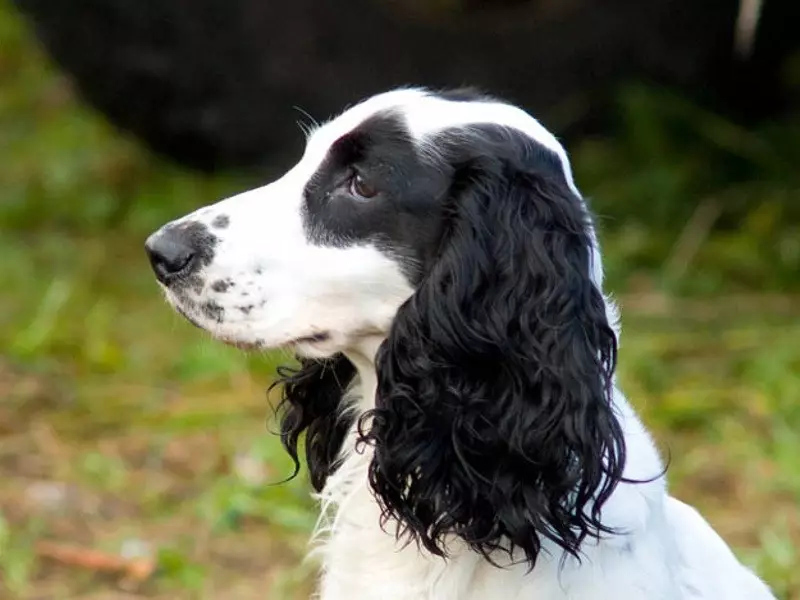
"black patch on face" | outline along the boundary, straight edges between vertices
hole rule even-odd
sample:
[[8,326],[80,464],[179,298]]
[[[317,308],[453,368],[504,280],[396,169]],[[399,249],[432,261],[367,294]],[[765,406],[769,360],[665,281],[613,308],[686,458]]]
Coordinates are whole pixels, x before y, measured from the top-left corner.
[[[389,111],[374,116],[335,142],[320,167],[305,187],[304,223],[308,237],[315,244],[342,247],[365,242],[373,243],[393,256],[399,256],[407,275],[412,282],[418,282],[435,255],[440,235],[444,202],[451,180],[452,169],[446,162],[436,163],[419,151],[399,114]],[[351,193],[350,182],[356,172],[377,194],[371,198],[362,198]]]
[[229,215],[221,214],[214,218],[211,223],[211,227],[218,229],[224,229],[228,227],[230,222]]
[[217,280],[211,285],[211,289],[216,292],[220,293],[224,293],[235,285],[234,282],[229,279],[225,280]]
[[[307,237],[315,244],[342,247],[365,242],[374,244],[393,258],[399,257],[404,271],[413,285],[417,285],[436,259],[458,208],[451,203],[460,193],[459,187],[471,184],[461,176],[479,162],[492,161],[513,165],[520,161],[566,185],[562,162],[556,154],[521,132],[490,124],[478,124],[443,130],[425,141],[434,152],[421,150],[405,125],[402,116],[391,110],[375,115],[335,142],[318,170],[306,185],[303,215]],[[353,194],[349,184],[355,172],[378,194],[366,199]],[[466,89],[440,94],[445,99],[464,102],[489,98],[473,90]]]
[[253,304],[248,304],[250,305],[245,305],[237,307],[239,311],[245,315],[247,315],[253,310],[254,306]]

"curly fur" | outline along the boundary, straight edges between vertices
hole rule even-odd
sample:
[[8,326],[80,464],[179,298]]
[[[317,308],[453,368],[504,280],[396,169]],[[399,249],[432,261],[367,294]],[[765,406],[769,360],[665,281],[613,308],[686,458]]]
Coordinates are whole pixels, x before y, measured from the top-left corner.
[[312,486],[318,492],[322,490],[328,477],[338,466],[342,445],[354,419],[342,410],[342,398],[355,375],[355,368],[341,353],[329,359],[315,359],[299,358],[299,367],[282,366],[278,370],[278,377],[270,388],[281,387],[282,397],[277,409],[280,416],[280,429],[281,441],[294,463],[295,469],[291,477],[297,476],[300,469],[299,448],[301,435],[305,433],[305,457]]
[[590,278],[590,220],[581,201],[570,193],[557,174],[535,168],[538,163],[519,160],[524,153],[508,153],[495,152],[458,167],[449,204],[452,215],[443,251],[415,295],[401,308],[377,360],[379,382],[376,408],[361,417],[373,424],[361,434],[376,447],[370,470],[370,483],[385,506],[385,515],[397,520],[432,553],[444,554],[444,536],[454,533],[488,558],[497,550],[520,548],[533,567],[544,536],[576,557],[585,538],[611,532],[601,521],[601,508],[621,477],[625,461],[625,440],[612,408],[612,381],[616,358],[616,338],[606,319],[604,299]]

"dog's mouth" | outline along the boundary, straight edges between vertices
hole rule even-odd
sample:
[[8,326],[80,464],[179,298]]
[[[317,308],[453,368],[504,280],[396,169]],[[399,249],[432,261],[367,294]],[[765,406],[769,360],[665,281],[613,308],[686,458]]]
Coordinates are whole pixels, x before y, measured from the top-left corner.
[[194,304],[183,299],[177,301],[168,297],[170,303],[179,314],[196,327],[211,334],[214,338],[225,344],[244,351],[265,350],[283,348],[292,348],[302,345],[323,343],[331,339],[331,333],[326,331],[316,332],[305,335],[287,339],[276,343],[272,343],[262,339],[244,340],[238,337],[225,335],[201,323],[192,313],[188,306],[194,306]]
[[290,339],[288,341],[275,345],[266,343],[262,340],[249,341],[245,341],[219,336],[214,336],[220,341],[228,345],[244,351],[264,350],[282,348],[291,348],[305,344],[318,344],[329,340],[331,336],[327,331]]
[[291,345],[296,345],[302,343],[317,343],[324,342],[329,340],[331,336],[328,332],[322,332],[300,337],[295,339],[290,342]]

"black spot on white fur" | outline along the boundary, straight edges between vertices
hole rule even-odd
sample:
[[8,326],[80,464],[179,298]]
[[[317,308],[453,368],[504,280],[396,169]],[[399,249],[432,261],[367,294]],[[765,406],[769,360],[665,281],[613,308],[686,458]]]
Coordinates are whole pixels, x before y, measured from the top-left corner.
[[218,280],[211,284],[211,289],[218,293],[224,293],[236,285],[230,278],[225,280]]
[[216,229],[226,229],[230,223],[230,219],[228,215],[222,214],[215,217],[212,221],[211,226]]
[[634,545],[632,541],[626,541],[621,548],[620,551],[623,554],[629,554],[627,555],[633,554],[634,550]]
[[215,302],[211,301],[201,303],[200,309],[204,316],[213,321],[220,323],[224,320],[225,311],[223,307]]

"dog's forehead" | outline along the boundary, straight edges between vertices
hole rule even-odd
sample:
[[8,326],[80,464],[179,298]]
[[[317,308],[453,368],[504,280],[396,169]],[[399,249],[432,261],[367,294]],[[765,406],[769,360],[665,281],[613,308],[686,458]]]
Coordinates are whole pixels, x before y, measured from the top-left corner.
[[330,148],[336,141],[357,128],[368,119],[381,113],[390,113],[402,119],[411,135],[420,145],[424,145],[426,138],[443,130],[467,127],[471,125],[493,125],[518,130],[552,152],[560,159],[567,182],[574,190],[574,185],[569,160],[563,147],[552,133],[533,117],[521,109],[513,105],[491,100],[453,100],[422,89],[400,89],[376,95],[350,108],[313,131],[309,137],[302,162],[309,166],[321,164]]
[[[357,128],[369,118],[380,113],[390,111],[405,117],[411,112],[411,107],[425,98],[424,92],[414,89],[392,91],[374,96],[350,108],[312,131],[307,141],[303,162],[315,164],[321,163],[328,151],[335,142]],[[412,131],[415,138],[421,137]]]

